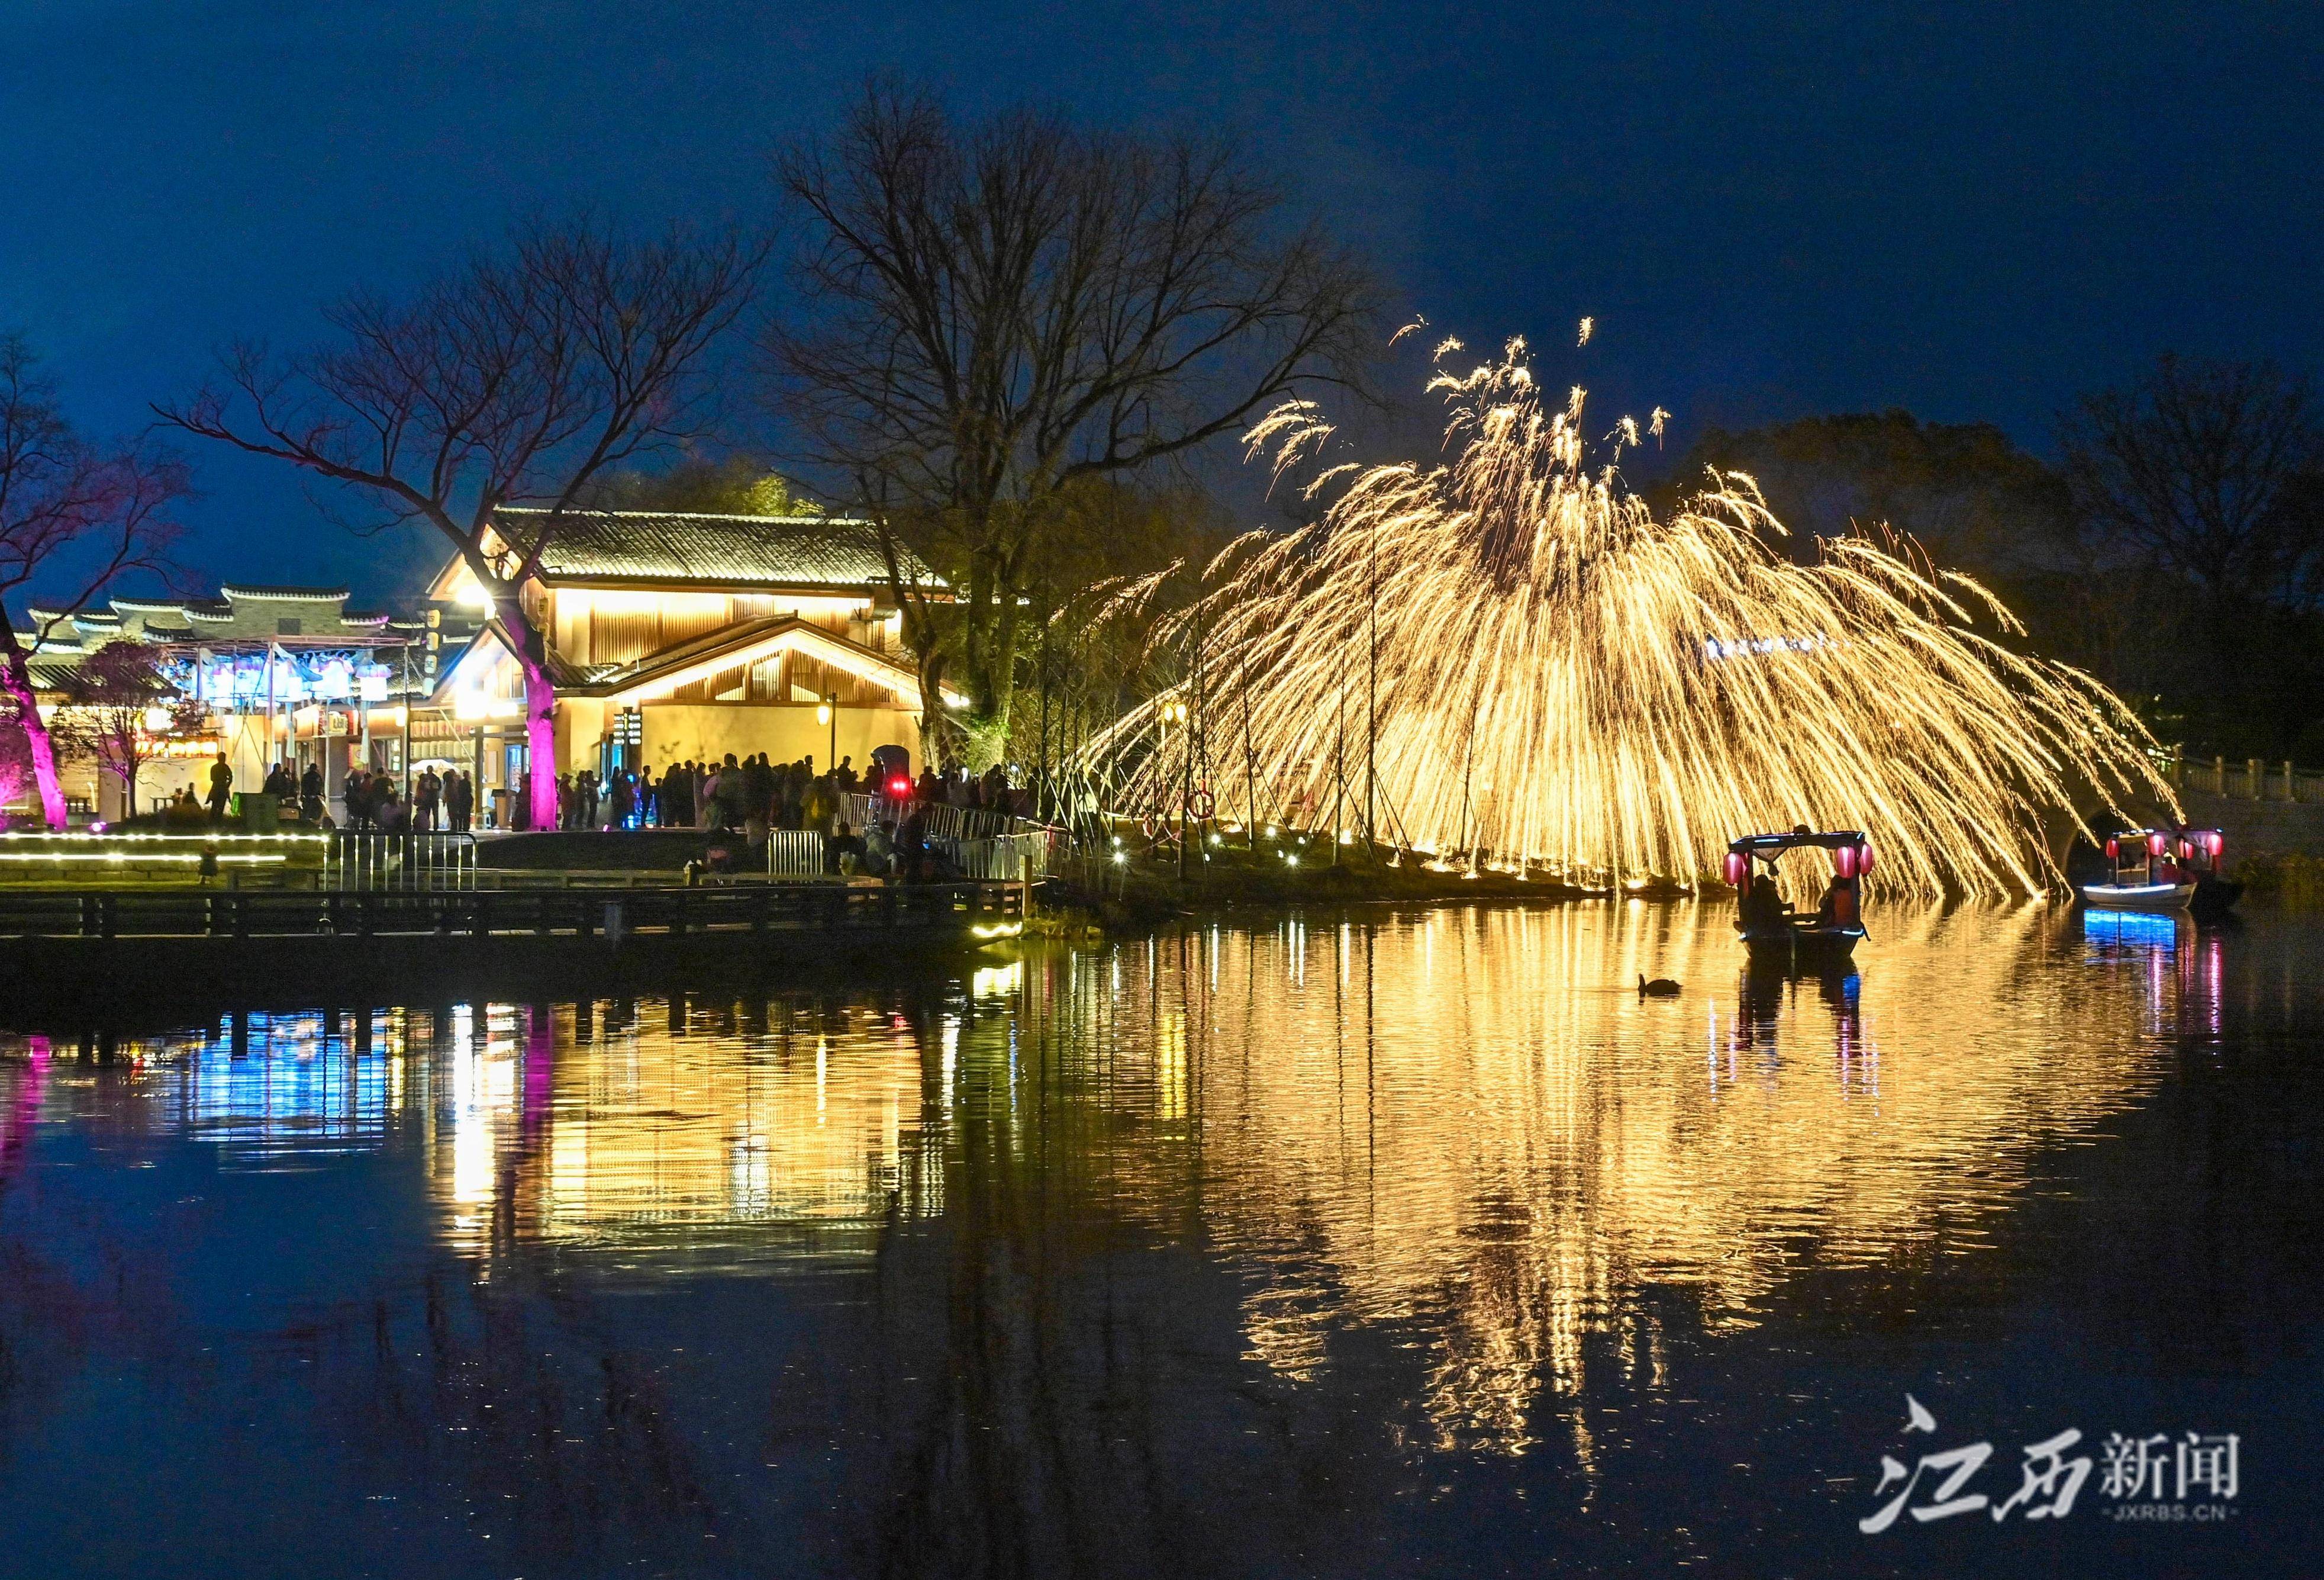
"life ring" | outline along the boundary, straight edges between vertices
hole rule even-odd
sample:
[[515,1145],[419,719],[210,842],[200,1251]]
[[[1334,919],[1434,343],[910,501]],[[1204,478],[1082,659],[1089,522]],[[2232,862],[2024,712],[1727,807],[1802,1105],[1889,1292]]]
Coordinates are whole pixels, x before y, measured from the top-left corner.
[[1156,814],[1149,812],[1144,816],[1140,826],[1144,836],[1149,842],[1156,838],[1160,829],[1159,819]]
[[1188,801],[1188,809],[1197,820],[1210,819],[1214,814],[1216,809],[1215,797],[1205,788],[1197,788],[1192,792]]

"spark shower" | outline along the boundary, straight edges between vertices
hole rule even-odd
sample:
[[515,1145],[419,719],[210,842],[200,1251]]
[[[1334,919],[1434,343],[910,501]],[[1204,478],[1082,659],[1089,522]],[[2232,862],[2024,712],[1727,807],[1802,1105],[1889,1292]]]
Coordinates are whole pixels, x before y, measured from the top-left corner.
[[[1930,567],[1911,543],[1868,533],[1817,541],[1813,563],[1797,563],[1748,476],[1721,474],[1666,521],[1621,486],[1614,462],[1638,429],[1625,418],[1596,470],[1582,435],[1583,393],[1546,408],[1519,342],[1465,375],[1441,371],[1459,343],[1444,342],[1429,388],[1449,405],[1445,463],[1332,467],[1308,486],[1345,486],[1321,521],[1295,533],[1248,533],[1205,568],[1203,596],[1160,625],[1157,640],[1184,655],[1184,682],[1136,709],[1093,743],[1126,810],[1172,815],[1185,799],[1224,818],[1359,831],[1443,863],[1522,870],[1590,884],[1710,874],[1734,835],[1797,825],[1865,829],[1880,855],[1876,882],[1889,891],[2032,892],[2056,877],[2042,820],[2144,791],[2174,804],[2147,756],[2153,741],[2122,701],[2081,671],[2012,651],[2000,639],[2023,630],[1997,598],[1967,577]],[[1250,437],[1278,472],[1312,462],[1333,430],[1309,402],[1278,407]]]

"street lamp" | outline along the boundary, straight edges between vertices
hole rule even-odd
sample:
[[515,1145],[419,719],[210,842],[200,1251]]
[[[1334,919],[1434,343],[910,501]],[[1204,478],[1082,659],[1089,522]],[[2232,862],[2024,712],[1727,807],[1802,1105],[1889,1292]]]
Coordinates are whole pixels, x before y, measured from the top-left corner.
[[835,692],[826,695],[818,704],[816,713],[817,724],[829,726],[829,740],[830,751],[826,762],[826,772],[835,770],[837,759],[835,746],[835,707],[837,697]]

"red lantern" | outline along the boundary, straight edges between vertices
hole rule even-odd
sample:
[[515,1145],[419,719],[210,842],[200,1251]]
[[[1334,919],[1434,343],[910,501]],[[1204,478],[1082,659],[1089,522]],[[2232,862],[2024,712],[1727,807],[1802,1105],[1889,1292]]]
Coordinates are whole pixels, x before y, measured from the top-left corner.
[[1852,879],[1856,876],[1858,868],[1858,847],[1852,845],[1838,846],[1834,852],[1835,867],[1838,876],[1843,879]]
[[2168,845],[2168,836],[2161,831],[2150,832],[2147,837],[2148,853],[2152,856],[2159,857],[2165,854]]
[[1740,852],[1729,852],[1724,859],[1723,874],[1728,884],[1739,890],[1747,887],[1749,871],[1749,857]]
[[2222,831],[2215,829],[2208,831],[2206,837],[2209,852],[2216,864],[2223,850],[2224,839]]
[[2118,860],[2120,854],[2120,842],[2118,838],[2110,836],[2107,841],[2105,848],[2107,858],[2111,861]]
[[2182,837],[2177,843],[2177,853],[2179,860],[2183,863],[2191,860],[2194,847],[2191,840]]
[[1873,848],[1867,840],[1857,846],[1857,864],[1859,873],[1868,874],[1873,869],[1875,864]]

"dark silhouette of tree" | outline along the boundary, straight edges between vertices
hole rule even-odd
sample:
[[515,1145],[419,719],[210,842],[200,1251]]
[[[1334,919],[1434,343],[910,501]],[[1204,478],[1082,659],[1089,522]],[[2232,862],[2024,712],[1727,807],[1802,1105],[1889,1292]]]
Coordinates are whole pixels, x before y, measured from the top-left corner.
[[2242,599],[2299,606],[2311,600],[2324,542],[2324,415],[2309,383],[2267,363],[2219,363],[2167,356],[2127,386],[2087,394],[2060,423],[2067,475],[2084,531],[2120,566],[2159,568],[2183,577],[2199,587],[2215,614],[2224,614]]
[[598,510],[788,517],[824,514],[821,504],[800,496],[789,479],[748,457],[737,455],[715,461],[691,456],[661,471],[625,467],[606,473],[589,495],[590,507]]
[[[879,524],[898,580],[907,641],[918,656],[933,750],[982,764],[1003,747],[1023,642],[1039,617],[1025,600],[1063,522],[1058,503],[1085,479],[1126,474],[1235,434],[1278,402],[1323,384],[1351,382],[1374,345],[1374,293],[1367,271],[1314,228],[1288,225],[1281,194],[1252,173],[1231,143],[1196,137],[1144,138],[1093,131],[1027,109],[963,125],[928,94],[873,85],[830,137],[793,147],[779,159],[780,189],[806,239],[793,266],[800,310],[769,343],[780,410],[796,426],[807,457],[836,476],[851,503]],[[936,587],[904,577],[899,546],[908,543],[949,582]],[[966,707],[948,710],[941,685],[956,678]]]
[[124,816],[135,816],[138,776],[158,737],[177,727],[198,725],[204,713],[199,705],[183,702],[161,675],[152,649],[131,641],[115,641],[100,647],[74,669],[66,683],[64,705],[53,720],[57,741],[69,755],[85,755],[123,789]]
[[[158,570],[175,529],[170,512],[191,492],[181,461],[146,442],[100,448],[78,437],[58,406],[54,386],[36,372],[37,359],[21,334],[0,335],[0,690],[6,698],[6,729],[21,736],[23,756],[50,827],[63,828],[68,810],[58,775],[56,746],[39,711],[29,661],[41,646],[131,570]],[[6,605],[10,596],[26,592],[37,580],[42,611],[20,625]]]
[[[705,365],[715,345],[747,307],[762,250],[732,231],[639,241],[591,223],[522,228],[502,253],[478,253],[400,302],[358,293],[328,310],[336,341],[301,355],[279,358],[260,344],[243,343],[224,356],[224,377],[182,404],[154,409],[165,422],[357,489],[397,520],[426,522],[453,548],[492,603],[492,624],[519,663],[525,680],[534,827],[555,826],[555,692],[534,605],[540,566],[563,520],[608,470],[696,434],[706,416]],[[493,513],[517,503],[549,506],[530,541],[503,535]]]

